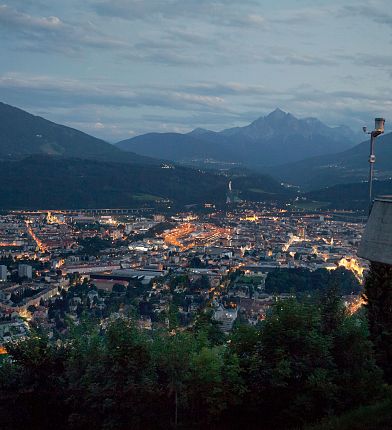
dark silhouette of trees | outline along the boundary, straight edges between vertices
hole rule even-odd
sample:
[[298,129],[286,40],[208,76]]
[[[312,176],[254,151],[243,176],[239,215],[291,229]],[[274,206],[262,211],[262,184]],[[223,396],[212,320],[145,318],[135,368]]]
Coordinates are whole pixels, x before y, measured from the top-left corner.
[[7,345],[9,356],[0,363],[0,412],[4,428],[79,429],[91,428],[98,429],[224,429],[281,429],[300,428],[305,425],[375,400],[384,394],[380,368],[375,363],[366,321],[362,315],[347,315],[335,290],[331,289],[316,303],[292,299],[276,304],[262,323],[255,327],[239,324],[229,336],[223,334],[208,312],[200,315],[193,327],[186,330],[164,329],[152,331],[142,330],[132,318],[121,317],[104,326],[83,317],[80,324],[68,327],[68,334],[56,341],[50,340],[46,333],[35,330],[28,339]]
[[364,295],[371,339],[374,344],[377,364],[383,369],[386,379],[390,384],[392,381],[392,266],[380,263],[372,262],[365,282]]

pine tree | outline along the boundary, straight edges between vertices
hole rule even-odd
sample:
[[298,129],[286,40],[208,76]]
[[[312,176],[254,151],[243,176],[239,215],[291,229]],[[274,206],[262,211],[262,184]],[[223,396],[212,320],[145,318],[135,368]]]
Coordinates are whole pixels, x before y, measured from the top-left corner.
[[364,292],[370,335],[375,347],[376,359],[377,363],[383,370],[387,381],[392,383],[392,266],[381,263],[371,262],[369,273],[366,279]]

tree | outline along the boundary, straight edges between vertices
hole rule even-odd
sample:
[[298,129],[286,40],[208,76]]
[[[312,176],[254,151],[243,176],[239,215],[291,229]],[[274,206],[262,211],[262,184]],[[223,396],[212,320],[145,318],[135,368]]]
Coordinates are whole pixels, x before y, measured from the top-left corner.
[[112,291],[113,293],[120,294],[125,294],[127,290],[127,289],[124,285],[117,283],[116,282],[113,286]]
[[321,326],[322,332],[326,335],[332,335],[341,325],[346,315],[346,311],[343,303],[341,297],[338,284],[335,283],[328,288],[321,296],[320,302],[321,322]]
[[278,428],[299,425],[307,420],[316,419],[330,410],[336,388],[333,376],[334,365],[330,350],[331,344],[330,340],[322,335],[320,313],[316,306],[300,303],[294,300],[289,300],[284,302],[279,302],[267,317],[261,329],[261,338],[256,352],[253,356],[253,361],[250,378],[250,402],[260,418],[260,413],[267,424],[267,428],[274,426]]
[[172,419],[170,420],[176,428],[178,423],[186,419],[186,416],[181,416],[181,408],[185,409],[186,401],[184,394],[184,386],[189,373],[191,355],[197,351],[197,342],[191,333],[177,333],[172,336],[168,336],[160,331],[155,338],[153,350],[156,367],[160,384],[166,388],[168,396],[172,401],[168,409],[172,410]]
[[191,284],[191,288],[194,290],[199,290],[208,289],[210,288],[210,284],[208,276],[204,275],[202,275],[202,276],[198,278]]
[[203,345],[221,345],[225,340],[225,335],[221,329],[221,325],[219,322],[212,319],[212,310],[207,310],[199,314],[197,318],[193,329],[198,339],[203,339]]
[[[14,429],[20,429],[28,427],[49,429],[54,422],[58,423],[58,428],[63,430],[68,410],[67,406],[59,407],[63,401],[66,389],[62,383],[62,377],[64,370],[64,365],[67,355],[67,350],[63,345],[59,346],[49,342],[47,334],[40,330],[32,330],[29,337],[21,342],[10,342],[5,346],[12,360],[4,369],[3,363],[0,367],[0,410],[2,418],[2,426]],[[6,420],[10,422],[6,426]]]
[[370,335],[375,347],[376,359],[378,365],[383,369],[386,379],[390,384],[392,381],[392,266],[386,264],[371,262],[370,269],[365,281],[365,286],[363,295],[368,318]]
[[[241,401],[241,397],[244,391],[244,385],[241,377],[238,357],[234,354],[226,353],[224,346],[216,346],[212,347],[204,347],[198,352],[191,357],[190,369],[187,387],[187,394],[189,401],[189,412],[192,422],[199,423],[202,427],[210,425],[218,422],[224,413]],[[202,415],[200,411],[206,411]]]
[[178,306],[174,305],[175,304],[170,304],[168,314],[169,326],[169,330],[171,331],[175,329],[179,326],[179,311]]
[[382,394],[382,371],[376,364],[373,349],[373,345],[369,337],[369,333],[366,320],[360,315],[353,315],[344,318],[334,332],[332,353],[337,371],[336,374],[337,397],[338,401],[336,409],[339,411],[349,408],[353,408],[365,404],[371,399],[374,401]]
[[200,258],[196,256],[194,256],[189,262],[189,267],[196,268],[205,268],[206,266],[206,264],[202,262]]

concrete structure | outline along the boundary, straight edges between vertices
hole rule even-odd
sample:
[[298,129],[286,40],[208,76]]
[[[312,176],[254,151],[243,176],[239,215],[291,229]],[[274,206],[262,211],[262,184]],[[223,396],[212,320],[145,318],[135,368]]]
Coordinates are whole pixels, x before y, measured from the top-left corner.
[[18,276],[21,277],[25,277],[29,279],[32,279],[32,266],[25,264],[19,264],[18,267]]
[[376,198],[373,206],[357,253],[359,257],[372,261],[392,265],[392,196],[381,196],[383,197]]
[[2,281],[6,281],[7,279],[7,266],[3,265],[0,265],[0,282]]

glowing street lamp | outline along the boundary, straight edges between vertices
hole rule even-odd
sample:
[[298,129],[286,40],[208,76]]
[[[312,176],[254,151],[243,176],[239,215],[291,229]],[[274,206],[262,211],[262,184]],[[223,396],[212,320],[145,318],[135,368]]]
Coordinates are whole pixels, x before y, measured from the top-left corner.
[[373,131],[367,132],[367,127],[363,127],[363,130],[365,133],[370,135],[370,144],[369,167],[369,215],[372,208],[372,188],[373,184],[374,166],[376,159],[374,152],[374,148],[375,140],[379,135],[384,133],[385,118],[375,118],[375,127]]

